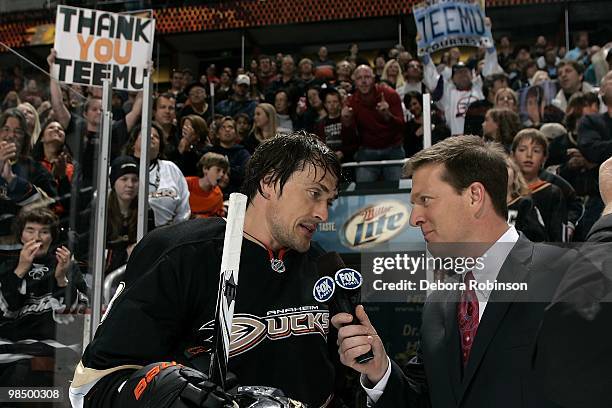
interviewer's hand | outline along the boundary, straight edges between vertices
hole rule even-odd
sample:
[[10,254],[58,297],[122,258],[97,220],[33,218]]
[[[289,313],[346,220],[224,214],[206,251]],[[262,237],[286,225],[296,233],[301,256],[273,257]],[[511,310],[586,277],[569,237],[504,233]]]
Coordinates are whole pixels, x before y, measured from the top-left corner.
[[[338,341],[340,360],[343,364],[365,375],[372,384],[377,384],[383,377],[388,367],[388,359],[382,343],[376,331],[370,322],[363,306],[359,305],[356,308],[356,316],[360,324],[350,324],[353,319],[351,315],[346,313],[339,313],[332,317],[332,324],[338,331]],[[372,350],[374,358],[363,365],[356,362],[356,358]]]

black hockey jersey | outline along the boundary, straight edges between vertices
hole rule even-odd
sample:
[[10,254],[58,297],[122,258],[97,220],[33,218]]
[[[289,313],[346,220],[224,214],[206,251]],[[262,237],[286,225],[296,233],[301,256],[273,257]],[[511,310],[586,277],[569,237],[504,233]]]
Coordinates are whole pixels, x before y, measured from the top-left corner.
[[[216,303],[225,225],[225,221],[218,217],[191,221],[155,230],[136,247],[127,266],[125,285],[120,287],[93,339],[87,348],[76,371],[70,392],[73,406],[110,407],[118,385],[136,369],[153,362],[173,360],[204,371],[207,367]],[[279,273],[272,271],[266,249],[246,239],[243,240],[228,369],[237,375],[240,385],[264,385],[280,388],[288,396],[316,407],[324,405],[333,393],[335,372],[333,358],[337,354],[335,340],[327,341],[330,319],[327,307],[316,302],[312,294],[317,277],[315,262],[322,251],[313,245],[307,254],[289,250],[285,255],[286,272]]]

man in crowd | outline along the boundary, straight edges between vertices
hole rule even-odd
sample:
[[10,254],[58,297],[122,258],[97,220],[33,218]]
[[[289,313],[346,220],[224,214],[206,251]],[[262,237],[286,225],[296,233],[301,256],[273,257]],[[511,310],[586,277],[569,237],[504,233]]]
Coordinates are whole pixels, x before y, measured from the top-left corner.
[[280,73],[279,78],[271,83],[265,93],[266,102],[273,103],[275,93],[280,89],[286,89],[288,93],[291,103],[295,105],[297,100],[304,90],[302,82],[297,78],[294,59],[291,55],[286,55],[282,57]]
[[172,71],[171,80],[170,79],[171,86],[168,90],[167,93],[172,95],[176,102],[176,109],[180,111],[182,108],[187,98],[186,94],[183,91],[185,88],[184,74],[182,70],[176,69]]
[[[342,326],[352,321],[351,315],[340,313],[332,318],[333,325],[339,329],[338,340],[341,361],[361,373],[361,382],[371,403],[378,407],[407,407],[430,403],[433,408],[464,407],[551,407],[555,406],[543,396],[535,376],[530,369],[534,342],[547,299],[551,299],[568,262],[565,249],[534,244],[518,234],[514,227],[508,226],[506,201],[507,175],[505,152],[499,145],[487,143],[475,136],[460,136],[447,139],[416,154],[407,165],[413,179],[411,225],[419,227],[434,257],[448,253],[446,243],[463,244],[452,246],[453,255],[481,259],[482,265],[459,275],[452,271],[447,283],[457,283],[454,289],[434,291],[427,299],[423,312],[419,355],[411,363],[406,374],[387,357],[382,343],[361,305],[356,308],[358,324]],[[526,282],[528,289],[524,291],[476,289],[471,285],[488,282],[511,283]],[[374,353],[374,359],[364,364],[356,363],[355,358],[370,350]]]
[[258,74],[257,72],[259,89],[261,92],[265,92],[265,91],[269,86],[276,78],[276,72],[273,70],[271,58],[267,55],[261,55],[258,60]]
[[329,80],[334,78],[334,72],[335,62],[328,57],[328,49],[324,46],[320,46],[318,53],[318,58],[314,62],[315,77],[325,80]]
[[249,95],[250,79],[248,75],[240,74],[236,78],[233,88],[234,91],[231,97],[218,103],[216,106],[216,113],[225,116],[230,116],[232,117],[240,113],[244,113],[248,115],[249,119],[252,120],[257,102],[250,99]]
[[229,162],[229,175],[230,179],[228,187],[223,190],[224,196],[228,197],[232,192],[238,192],[243,182],[246,165],[251,156],[245,147],[237,143],[238,135],[237,136],[235,121],[230,117],[225,117],[221,119],[217,134],[219,142],[218,145],[213,146],[206,150],[206,152],[212,152],[220,154],[228,158]]
[[[359,135],[360,140],[359,149],[356,154],[355,159],[359,161],[387,160],[397,160],[405,158],[403,142],[404,117],[399,96],[394,90],[387,86],[375,84],[373,71],[368,65],[361,65],[354,71],[356,92],[348,98],[346,104],[342,110],[342,127],[346,127],[348,131]],[[360,167],[356,170],[356,182],[376,182],[382,174],[384,180],[399,180],[401,175],[401,164],[400,166]]]
[[164,153],[168,159],[175,159],[177,152],[177,148],[179,139],[178,128],[176,121],[176,100],[172,94],[164,93],[154,99],[152,108],[154,121],[160,125],[163,131],[163,135],[159,135],[164,138]]
[[572,95],[578,92],[586,93],[589,92],[593,92],[593,87],[587,82],[583,81],[584,66],[580,63],[572,60],[562,60],[557,66],[558,81],[561,88],[551,103],[564,112],[567,108],[567,104]]
[[[428,88],[432,90],[433,96],[444,113],[447,124],[451,131],[451,135],[464,134],[464,123],[467,110],[470,104],[478,100],[485,99],[482,90],[482,80],[479,74],[474,79],[471,69],[462,62],[453,63],[450,75],[447,69],[440,75],[428,53],[422,57],[425,68],[424,73],[424,81]],[[482,73],[484,77],[497,73],[504,72],[498,63],[496,51],[494,47],[486,49],[485,62]],[[490,21],[487,17],[486,24],[490,26]]]
[[[334,363],[338,359],[333,332],[328,333],[328,309],[313,299],[311,290],[318,277],[313,273],[318,256],[323,252],[310,242],[318,224],[327,221],[329,207],[336,197],[340,173],[340,164],[334,153],[313,135],[297,133],[276,137],[262,144],[250,160],[243,189],[249,200],[245,216],[241,256],[240,285],[235,304],[234,321],[263,329],[262,336],[247,344],[232,335],[228,370],[236,375],[240,384],[278,387],[290,397],[316,407],[340,404],[335,390]],[[199,390],[206,377],[199,370],[208,370],[212,339],[219,274],[226,222],[220,218],[206,218],[155,230],[144,238],[133,252],[126,273],[126,287],[119,290],[77,367],[69,393],[74,407],[138,406],[177,407],[207,393]],[[281,336],[274,328],[289,322],[299,322],[299,327],[291,324]],[[152,382],[147,372],[154,367],[161,371]],[[175,361],[194,369],[164,364],[159,361]],[[283,268],[272,269],[271,259]],[[143,380],[147,387],[138,386]]]

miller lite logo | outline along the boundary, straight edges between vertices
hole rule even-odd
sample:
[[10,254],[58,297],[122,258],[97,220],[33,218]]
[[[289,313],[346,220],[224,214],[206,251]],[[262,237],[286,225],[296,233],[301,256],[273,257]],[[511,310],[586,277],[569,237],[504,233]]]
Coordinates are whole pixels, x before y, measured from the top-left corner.
[[363,248],[372,247],[389,240],[401,232],[403,228],[409,220],[410,213],[406,206],[397,201],[382,201],[376,204],[368,206],[359,210],[349,217],[341,232],[341,236],[346,246],[356,248]]
[[314,286],[313,291],[313,297],[319,302],[323,303],[328,301],[333,295],[335,290],[335,286],[334,281],[330,276],[324,276],[317,280]]
[[344,289],[348,290],[352,290],[361,287],[363,279],[361,274],[357,271],[353,269],[348,268],[344,268],[337,271],[335,275],[335,281],[338,286]]

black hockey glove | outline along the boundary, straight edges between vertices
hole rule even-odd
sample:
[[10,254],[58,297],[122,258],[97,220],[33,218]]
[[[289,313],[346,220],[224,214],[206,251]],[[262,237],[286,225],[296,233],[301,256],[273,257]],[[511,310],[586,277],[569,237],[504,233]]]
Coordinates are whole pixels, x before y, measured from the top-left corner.
[[124,408],[192,408],[196,407],[213,408],[239,407],[233,401],[232,397],[217,386],[209,381],[207,375],[198,371],[173,362],[159,362],[148,365],[133,373],[121,389],[115,405]]

